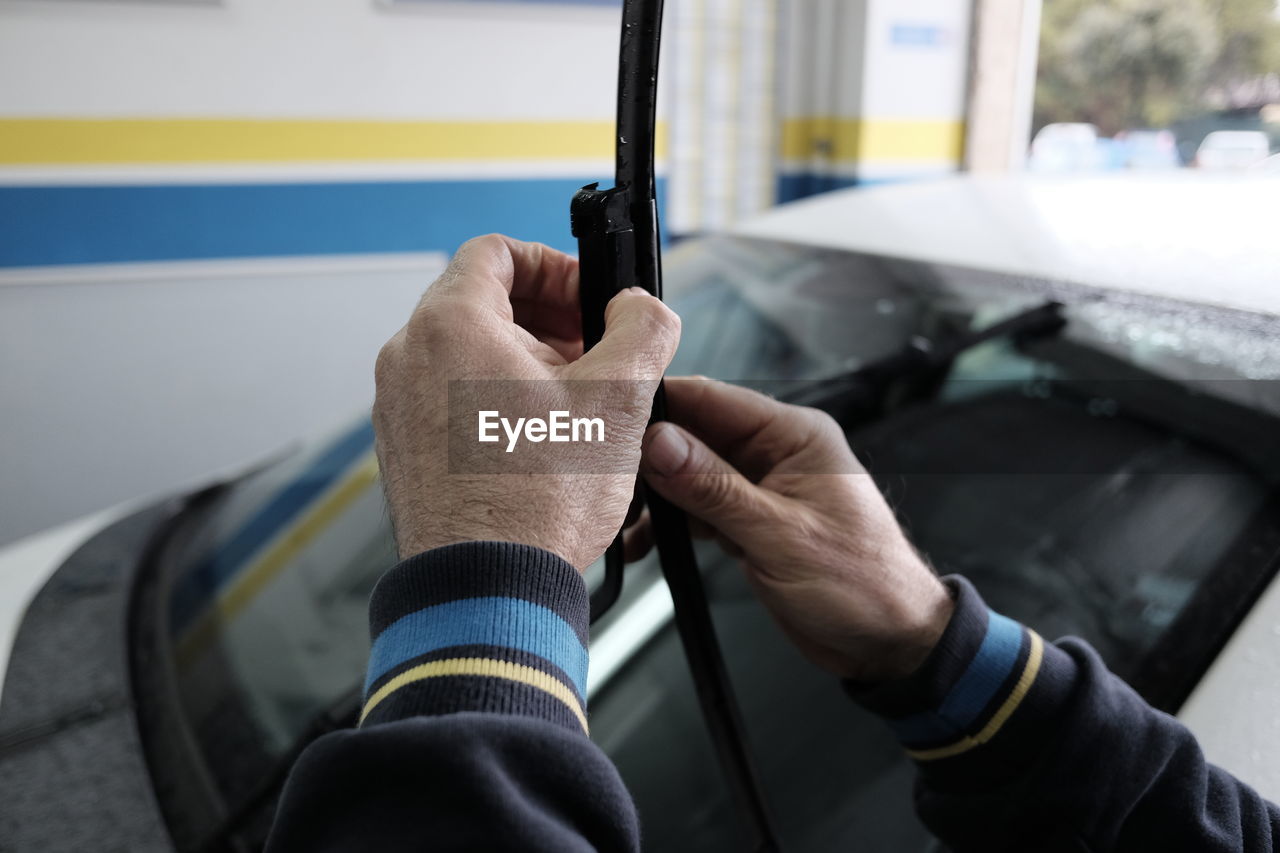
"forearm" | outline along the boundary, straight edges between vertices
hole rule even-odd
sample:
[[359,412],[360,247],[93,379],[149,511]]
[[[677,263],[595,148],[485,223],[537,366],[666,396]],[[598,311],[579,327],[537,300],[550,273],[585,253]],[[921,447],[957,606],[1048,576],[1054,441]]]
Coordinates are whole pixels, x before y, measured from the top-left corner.
[[989,612],[971,587],[956,579],[957,611],[935,652],[912,678],[871,689],[850,688],[859,702],[884,715],[918,766],[917,804],[924,822],[956,851],[1051,850],[1271,851],[1273,837],[1280,837],[1280,812],[1247,786],[1206,762],[1192,734],[1174,719],[1154,710],[1106,668],[1093,650],[1077,639],[1049,645],[1023,626]]
[[639,834],[633,805],[612,764],[586,736],[585,706],[587,594],[575,569],[548,551],[500,543],[470,543],[438,549],[404,561],[380,581],[370,606],[373,641],[360,728],[323,737],[302,755],[285,789],[269,849],[274,850],[418,849],[425,837],[439,850],[637,850]]

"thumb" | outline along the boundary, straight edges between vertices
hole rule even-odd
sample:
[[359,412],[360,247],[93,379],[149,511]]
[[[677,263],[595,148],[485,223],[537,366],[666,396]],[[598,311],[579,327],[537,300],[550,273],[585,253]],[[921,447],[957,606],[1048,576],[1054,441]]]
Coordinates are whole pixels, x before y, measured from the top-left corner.
[[606,308],[604,333],[601,340],[572,365],[572,371],[579,379],[656,380],[660,378],[675,354],[680,335],[680,321],[678,315],[656,298],[639,287],[633,287],[615,294]]
[[642,445],[641,470],[647,483],[662,496],[691,515],[704,521],[738,544],[747,545],[762,523],[777,512],[771,495],[751,482],[703,442],[674,423],[661,422],[650,426]]

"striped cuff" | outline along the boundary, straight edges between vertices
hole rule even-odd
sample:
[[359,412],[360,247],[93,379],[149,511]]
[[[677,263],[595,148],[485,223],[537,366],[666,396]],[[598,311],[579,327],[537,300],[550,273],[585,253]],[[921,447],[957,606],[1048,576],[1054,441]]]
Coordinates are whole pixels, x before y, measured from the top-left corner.
[[973,778],[977,763],[1007,768],[1030,759],[1037,733],[1060,705],[1074,677],[1075,665],[1071,658],[1024,626],[987,608],[975,589],[963,578],[952,576],[944,579],[954,594],[956,605],[953,617],[934,651],[916,673],[904,680],[868,688],[847,682],[846,687],[859,703],[882,716],[912,758],[934,772]]
[[402,561],[377,583],[370,606],[372,646],[365,684],[362,726],[417,716],[472,711],[537,716],[586,733],[585,699],[589,608],[586,586],[578,572],[560,557],[538,548],[501,542],[470,542],[435,549]]

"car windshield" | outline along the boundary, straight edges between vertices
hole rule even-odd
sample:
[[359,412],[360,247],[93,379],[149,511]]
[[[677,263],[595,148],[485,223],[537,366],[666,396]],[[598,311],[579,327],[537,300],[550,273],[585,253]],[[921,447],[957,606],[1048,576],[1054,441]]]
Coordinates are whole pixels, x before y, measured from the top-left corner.
[[[916,340],[948,340],[1054,298],[1066,302],[1067,329],[1037,342],[990,341],[965,352],[946,373],[912,377],[873,408],[844,419],[851,443],[880,482],[917,545],[941,572],[961,572],[973,579],[991,604],[1049,637],[1078,634],[1098,646],[1112,667],[1163,708],[1175,709],[1240,613],[1223,585],[1253,589],[1266,568],[1248,549],[1276,525],[1270,482],[1280,468],[1270,456],[1280,357],[1277,330],[1255,318],[964,270],[751,240],[724,238],[683,243],[668,254],[668,297],[684,319],[683,343],[671,373],[697,373],[760,385],[780,396],[879,362]],[[314,721],[360,685],[368,647],[366,606],[373,582],[395,559],[366,418],[341,434],[298,450],[238,481],[204,515],[165,565],[172,667],[183,716],[226,812],[257,808],[243,832],[260,842],[273,806],[260,787],[312,732]],[[883,726],[856,708],[833,681],[802,662],[753,599],[732,562],[706,547],[700,552],[716,623],[762,773],[789,849],[929,850],[932,843],[910,808],[911,768]],[[651,561],[629,569],[626,596],[594,634],[613,637],[607,660],[593,656],[592,736],[615,761],[638,802],[648,850],[738,850],[742,844]],[[1216,617],[1196,605],[1215,577]]]

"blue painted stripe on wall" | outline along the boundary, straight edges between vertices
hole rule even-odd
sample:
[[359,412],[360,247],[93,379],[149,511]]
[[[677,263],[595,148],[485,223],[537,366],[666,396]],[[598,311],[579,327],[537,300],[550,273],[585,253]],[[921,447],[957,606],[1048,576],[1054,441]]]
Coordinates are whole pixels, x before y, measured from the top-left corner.
[[830,191],[857,186],[862,183],[855,178],[849,177],[839,177],[809,173],[781,174],[778,179],[777,198],[779,204]]
[[540,241],[566,251],[577,251],[567,221],[570,201],[577,188],[600,178],[584,175],[579,178],[556,178],[288,184],[116,186],[69,187],[55,186],[0,187],[0,267],[337,254],[440,251],[451,252],[468,238],[495,230],[521,239]]
[[872,178],[828,175],[815,173],[784,173],[779,176],[777,186],[777,199],[779,204],[827,192],[855,187],[867,187],[897,183],[917,179],[911,176]]

